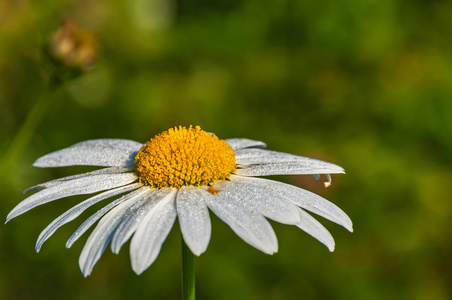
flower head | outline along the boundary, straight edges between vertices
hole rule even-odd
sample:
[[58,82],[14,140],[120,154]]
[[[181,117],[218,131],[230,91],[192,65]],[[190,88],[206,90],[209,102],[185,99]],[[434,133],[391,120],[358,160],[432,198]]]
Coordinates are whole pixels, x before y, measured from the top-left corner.
[[235,155],[233,149],[223,140],[202,130],[198,126],[195,128],[181,128],[170,129],[158,135],[150,140],[138,152],[135,158],[135,169],[139,177],[139,181],[149,186],[158,188],[169,187],[179,188],[183,186],[204,186],[213,183],[218,180],[223,180],[227,178],[236,170]]
[[38,167],[58,167],[76,165],[90,165],[108,167],[95,171],[57,179],[33,187],[24,192],[38,191],[18,204],[7,216],[7,222],[35,207],[51,201],[78,194],[96,194],[62,214],[43,230],[36,243],[36,251],[61,226],[73,220],[89,207],[103,200],[112,199],[83,223],[69,239],[66,246],[70,246],[95,223],[100,220],[88,239],[80,255],[79,264],[84,276],[88,276],[109,243],[113,252],[118,253],[123,245],[130,239],[131,265],[138,275],[148,268],[158,256],[161,247],[177,217],[184,241],[196,256],[206,251],[211,234],[210,210],[230,226],[232,230],[246,242],[267,254],[272,254],[278,251],[277,238],[267,218],[282,223],[297,226],[327,246],[330,251],[334,251],[334,240],[328,231],[305,210],[315,213],[352,231],[352,222],[342,210],[322,197],[292,185],[255,177],[282,174],[327,174],[344,173],[342,167],[314,159],[262,149],[267,146],[262,142],[245,139],[229,139],[223,140],[196,127],[170,129],[153,138],[144,145],[133,141],[117,139],[89,140],[43,156],[33,164]]

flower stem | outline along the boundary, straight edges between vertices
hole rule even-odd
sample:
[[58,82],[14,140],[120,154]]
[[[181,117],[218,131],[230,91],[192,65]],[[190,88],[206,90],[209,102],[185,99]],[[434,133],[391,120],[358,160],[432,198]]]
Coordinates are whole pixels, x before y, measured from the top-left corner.
[[37,127],[40,123],[45,115],[46,111],[51,104],[53,90],[47,86],[44,91],[27,116],[24,122],[15,136],[5,154],[1,160],[1,166],[0,166],[2,173],[15,167],[22,154],[25,150],[34,134]]
[[195,300],[195,279],[194,256],[193,254],[186,244],[183,238],[182,239],[182,296],[182,300]]

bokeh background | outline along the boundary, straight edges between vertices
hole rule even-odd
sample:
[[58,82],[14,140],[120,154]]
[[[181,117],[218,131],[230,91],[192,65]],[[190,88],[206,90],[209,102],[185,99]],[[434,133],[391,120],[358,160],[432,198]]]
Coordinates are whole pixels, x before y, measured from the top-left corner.
[[[452,24],[450,20],[452,1],[392,0],[243,0],[192,0],[118,0],[48,1],[2,0],[0,4],[0,127],[1,187],[0,215],[4,220],[8,212],[25,197],[20,192],[33,185],[54,178],[83,172],[88,168],[37,169],[30,166],[40,156],[84,140],[99,138],[123,138],[144,142],[158,133],[176,125],[198,125],[222,138],[245,137],[265,141],[270,149],[323,159],[343,166],[348,174],[333,177],[333,184],[328,190],[309,176],[277,176],[273,177],[314,191],[340,206],[353,219],[355,232],[351,234],[336,224],[319,219],[336,238],[336,250],[332,254],[322,245],[297,228],[272,222],[278,237],[280,251],[270,257],[247,245],[212,214],[213,234],[208,251],[196,260],[198,299],[450,299],[452,295]],[[0,299],[179,299],[181,259],[180,231],[176,224],[155,263],[139,277],[131,270],[127,246],[118,256],[107,250],[88,278],[84,279],[78,267],[78,258],[86,237],[67,250],[64,245],[68,237],[96,208],[90,210],[55,233],[36,255],[33,246],[41,230],[60,214],[86,197],[70,197],[35,209],[0,227]],[[51,68],[47,56],[49,40],[66,19],[94,33],[98,39],[97,62],[92,70],[54,86],[49,85],[49,74],[61,69]]]

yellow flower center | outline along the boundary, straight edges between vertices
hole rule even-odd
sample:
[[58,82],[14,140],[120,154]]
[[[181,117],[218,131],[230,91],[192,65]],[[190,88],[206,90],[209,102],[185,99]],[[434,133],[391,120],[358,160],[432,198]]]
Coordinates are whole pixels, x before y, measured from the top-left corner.
[[223,140],[202,130],[199,126],[186,128],[180,126],[168,130],[156,136],[146,143],[138,152],[135,158],[135,169],[139,176],[139,181],[144,184],[153,187],[173,187],[178,188],[189,185],[198,186],[211,184],[218,180],[223,180],[229,177],[236,169],[235,154],[232,148]]

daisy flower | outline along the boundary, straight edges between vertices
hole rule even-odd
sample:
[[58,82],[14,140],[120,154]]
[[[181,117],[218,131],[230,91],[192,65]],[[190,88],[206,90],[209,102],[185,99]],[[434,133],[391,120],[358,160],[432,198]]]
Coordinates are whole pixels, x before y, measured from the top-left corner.
[[327,174],[330,182],[329,174],[345,172],[340,166],[318,160],[274,151],[264,150],[266,146],[263,142],[240,138],[222,140],[212,134],[195,127],[170,129],[154,137],[144,144],[130,140],[116,139],[88,140],[41,157],[33,165],[37,167],[59,167],[77,165],[86,165],[107,167],[92,172],[61,178],[37,185],[23,192],[38,191],[17,205],[7,216],[8,221],[40,205],[65,197],[82,194],[96,194],[66,211],[47,226],[38,237],[36,251],[40,250],[44,242],[61,226],[73,220],[92,205],[105,200],[106,205],[86,219],[69,239],[65,246],[69,247],[98,221],[97,225],[88,238],[79,258],[79,265],[84,276],[88,276],[108,245],[114,253],[118,253],[123,245],[130,239],[130,252],[132,269],[139,275],[155,261],[165,240],[177,217],[184,242],[197,257],[206,251],[211,235],[211,225],[209,210],[230,226],[237,235],[250,245],[267,254],[272,254],[278,251],[277,238],[268,220],[296,226],[321,242],[332,252],[335,246],[333,238],[326,228],[306,211],[315,213],[352,231],[352,223],[349,217],[338,207],[320,196],[292,185],[256,177],[283,174]]

